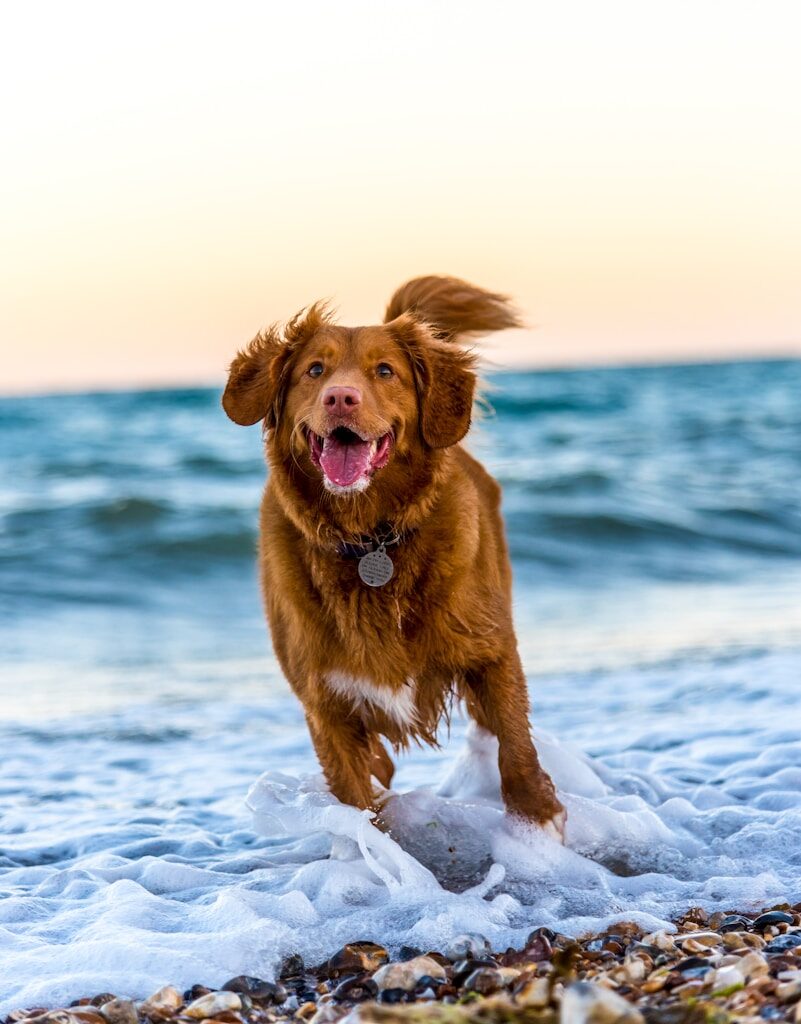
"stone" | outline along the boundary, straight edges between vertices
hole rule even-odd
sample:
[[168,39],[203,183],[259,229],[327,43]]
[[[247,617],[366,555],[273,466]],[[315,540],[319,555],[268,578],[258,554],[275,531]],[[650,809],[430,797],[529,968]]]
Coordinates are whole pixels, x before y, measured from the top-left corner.
[[362,941],[347,944],[339,950],[321,967],[321,971],[335,977],[341,974],[350,973],[373,972],[388,961],[389,957],[386,948],[371,942]]
[[792,925],[794,922],[794,916],[790,913],[782,911],[772,911],[759,915],[753,922],[753,927],[755,931],[763,931],[769,927],[782,924]]
[[731,950],[747,948],[756,949],[762,949],[765,945],[765,941],[761,936],[747,932],[741,931],[723,933],[722,938],[724,947]]
[[499,971],[486,967],[480,967],[472,972],[465,981],[463,986],[465,990],[477,992],[483,995],[491,994],[500,990],[503,986],[503,979]]
[[789,932],[777,936],[769,941],[764,948],[764,952],[774,954],[794,950],[798,947],[801,947],[801,932]]
[[530,977],[514,990],[515,1001],[519,1004],[534,1008],[543,1008],[549,1005],[550,999],[550,980],[546,977]]
[[435,979],[439,983],[444,983],[447,979],[445,969],[432,958],[424,955],[402,962],[395,962],[384,965],[375,972],[373,979],[379,992],[390,989],[397,989],[407,992],[414,990],[420,978],[426,976],[431,979]]
[[723,966],[717,968],[710,977],[709,982],[713,992],[729,989],[736,986],[741,986],[745,984],[745,977],[738,964]]
[[641,1012],[614,991],[586,982],[576,982],[565,989],[562,999],[560,1014],[560,1024],[643,1024],[644,1020]]
[[676,949],[676,937],[663,930],[659,930],[643,937],[643,943],[651,945],[664,952],[674,952]]
[[719,945],[722,943],[722,936],[716,932],[706,931],[700,931],[692,933],[678,936],[676,941],[681,945],[682,949],[694,952],[700,952]]
[[134,1003],[130,1000],[114,998],[100,1005],[100,1012],[109,1024],[137,1024],[138,1017]]
[[477,959],[468,959],[462,960],[454,964],[453,969],[452,983],[458,988],[465,982],[466,978],[478,968],[490,968],[495,969],[499,966],[495,958],[485,957]]
[[298,954],[292,954],[282,960],[281,966],[279,972],[279,977],[281,979],[303,975],[305,968],[303,958]]
[[274,983],[251,976],[241,975],[231,979],[222,986],[222,990],[249,996],[254,1001],[279,1005],[287,999],[287,992],[284,986],[279,983]]
[[176,988],[168,985],[160,989],[139,1005],[139,1013],[153,1021],[167,1020],[176,1014],[183,1005],[183,998]]
[[725,915],[722,919],[716,930],[722,934],[733,931],[738,931],[748,929],[751,923],[748,919],[740,915]]
[[379,991],[375,982],[367,973],[343,980],[334,990],[332,996],[335,1001],[345,1001],[360,1002],[366,999],[374,999]]
[[752,950],[744,956],[740,958],[738,968],[748,982],[754,978],[760,977],[769,974],[769,966],[767,961],[757,950]]
[[780,973],[779,978],[779,982],[776,988],[776,995],[779,1000],[783,1002],[794,1002],[801,998],[801,971],[790,971]]
[[227,991],[217,991],[206,994],[197,999],[184,1009],[183,1015],[200,1020],[214,1017],[223,1012],[236,1012],[242,1008],[242,1002],[238,993]]
[[446,951],[447,958],[453,962],[469,958],[477,958],[482,957],[489,953],[491,949],[489,941],[482,935],[475,933],[466,933],[456,937]]

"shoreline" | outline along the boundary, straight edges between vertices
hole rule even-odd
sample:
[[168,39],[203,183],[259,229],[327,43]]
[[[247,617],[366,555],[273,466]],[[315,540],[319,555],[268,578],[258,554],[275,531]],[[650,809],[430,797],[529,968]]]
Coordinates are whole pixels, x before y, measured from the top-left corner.
[[576,940],[542,927],[532,932],[521,950],[491,951],[485,939],[475,934],[456,937],[447,950],[424,951],[405,946],[393,960],[385,948],[371,942],[351,942],[318,967],[308,968],[298,955],[286,958],[275,982],[244,976],[233,978],[218,991],[198,983],[183,993],[168,985],[141,1001],[118,998],[112,993],[93,994],[58,1008],[33,1007],[14,1011],[4,1018],[5,1024],[189,1024],[205,1020],[228,1024],[271,1024],[276,1021],[303,1021],[312,1024],[333,1024],[348,1017],[350,1022],[428,1021],[449,1024],[522,1021],[546,1024],[712,1024],[779,1021],[801,1024],[801,905],[769,906],[758,913],[714,912],[693,907],[674,922],[676,932],[660,931],[646,934],[634,923],[617,923],[604,932]]

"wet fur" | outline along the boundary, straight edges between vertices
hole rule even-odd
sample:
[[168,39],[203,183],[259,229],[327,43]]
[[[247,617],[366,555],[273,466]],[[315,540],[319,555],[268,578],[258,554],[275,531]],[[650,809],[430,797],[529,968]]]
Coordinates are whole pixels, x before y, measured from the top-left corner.
[[[276,654],[290,684],[303,705],[314,745],[332,792],[343,801],[364,808],[377,806],[373,777],[388,788],[394,768],[381,737],[397,749],[413,741],[436,744],[436,730],[455,693],[478,724],[498,737],[503,796],[510,812],[543,824],[563,815],[551,781],[540,766],[530,738],[527,689],[517,651],[511,611],[511,571],[501,516],[499,485],[459,443],[469,429],[476,381],[474,359],[458,342],[466,336],[518,325],[507,299],[452,278],[426,277],[407,282],[390,300],[384,325],[351,329],[337,325],[319,303],[293,318],[283,333],[274,327],[258,335],[233,361],[222,404],[230,417],[240,424],[264,423],[270,475],[262,503],[259,559],[265,604]],[[336,495],[324,490],[319,470],[311,462],[304,430],[320,420],[320,383],[311,381],[304,367],[316,353],[325,353],[327,381],[357,383],[365,397],[360,420],[376,433],[391,428],[396,436],[391,459],[362,493]],[[371,534],[384,522],[392,523],[403,539],[390,553],[396,570],[390,583],[374,590],[359,580],[356,560],[340,556],[337,544]],[[416,687],[414,720],[408,721],[325,681],[331,674],[381,687],[408,703],[409,679]],[[391,360],[397,372],[391,387],[373,375],[376,358]]]

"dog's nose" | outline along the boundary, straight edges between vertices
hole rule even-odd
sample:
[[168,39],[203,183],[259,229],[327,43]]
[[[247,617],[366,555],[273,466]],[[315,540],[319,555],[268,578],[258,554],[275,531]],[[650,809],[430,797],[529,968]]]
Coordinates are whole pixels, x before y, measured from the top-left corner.
[[358,388],[347,386],[334,386],[326,389],[322,397],[322,403],[327,412],[337,415],[342,415],[350,412],[361,403],[361,393]]

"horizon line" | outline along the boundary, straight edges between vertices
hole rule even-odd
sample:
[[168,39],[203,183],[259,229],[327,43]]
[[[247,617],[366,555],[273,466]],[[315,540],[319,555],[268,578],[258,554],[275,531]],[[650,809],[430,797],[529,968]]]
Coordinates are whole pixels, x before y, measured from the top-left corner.
[[[485,357],[481,358],[479,376],[521,373],[552,374],[691,367],[705,367],[765,363],[784,363],[801,362],[801,352],[793,350],[763,355],[708,355],[695,358],[680,357],[675,359],[665,358],[577,362],[560,364],[505,364]],[[133,393],[162,393],[176,391],[204,391],[224,388],[225,374],[217,382],[206,378],[194,380],[188,379],[159,382],[141,381],[137,383],[99,383],[82,386],[58,385],[7,390],[0,388],[0,400],[79,396],[84,395],[109,395]]]

